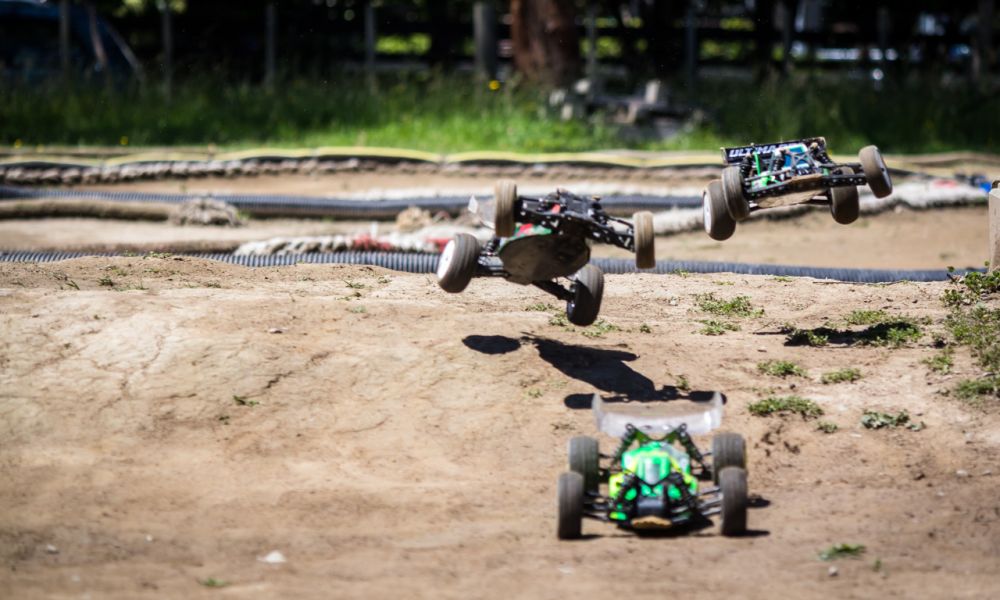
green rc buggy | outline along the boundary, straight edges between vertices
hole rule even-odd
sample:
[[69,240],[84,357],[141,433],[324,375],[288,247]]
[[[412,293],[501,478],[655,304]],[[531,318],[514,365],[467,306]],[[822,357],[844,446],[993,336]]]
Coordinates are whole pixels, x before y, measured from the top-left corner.
[[828,155],[825,138],[817,137],[777,143],[728,148],[722,149],[725,166],[720,179],[712,181],[703,192],[704,228],[710,237],[721,242],[732,236],[738,223],[747,219],[753,211],[797,204],[828,205],[835,222],[849,225],[859,217],[859,186],[868,185],[877,198],[889,197],[893,188],[888,169],[877,147],[867,146],[859,151],[858,162],[837,163]]
[[[644,419],[618,415],[605,416],[601,399],[594,396],[594,411],[601,429],[606,432],[621,431],[620,443],[612,455],[601,455],[596,438],[581,436],[572,438],[569,443],[569,471],[559,475],[557,490],[558,514],[558,537],[563,540],[581,538],[583,518],[616,523],[621,528],[642,532],[709,525],[711,516],[718,515],[723,536],[736,536],[746,532],[748,499],[745,440],[737,433],[719,433],[713,436],[711,453],[702,453],[691,439],[688,425],[675,419]],[[707,421],[692,423],[691,431],[703,432],[717,425],[721,414],[721,397],[716,393]],[[712,481],[714,485],[702,488],[702,481]]]

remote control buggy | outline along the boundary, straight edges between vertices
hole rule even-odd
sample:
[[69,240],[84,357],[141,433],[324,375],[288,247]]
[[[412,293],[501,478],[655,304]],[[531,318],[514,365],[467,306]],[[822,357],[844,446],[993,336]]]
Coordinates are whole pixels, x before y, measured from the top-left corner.
[[[557,536],[561,539],[575,539],[581,537],[583,518],[615,523],[621,528],[640,533],[709,525],[709,517],[719,515],[721,534],[730,536],[746,533],[748,499],[745,440],[737,433],[719,433],[713,436],[711,453],[701,453],[691,438],[690,433],[702,433],[709,429],[694,421],[691,426],[676,419],[643,420],[617,415],[610,426],[606,423],[601,427],[606,433],[613,430],[620,433],[620,443],[611,455],[601,454],[597,439],[585,436],[574,437],[569,442],[569,471],[559,475],[557,490],[558,518]],[[603,411],[602,401],[595,395],[594,410],[597,416]],[[716,404],[715,410],[721,414],[721,398],[717,393],[712,402]],[[714,485],[702,486],[710,480]]]
[[728,148],[722,148],[725,165],[721,179],[711,182],[703,192],[704,228],[711,238],[722,241],[732,236],[738,223],[747,219],[753,211],[795,204],[809,204],[828,205],[835,222],[849,225],[859,217],[859,199],[858,186],[868,185],[875,196],[881,198],[891,195],[893,187],[887,167],[877,147],[868,146],[860,150],[857,163],[836,163],[828,156],[825,138],[817,137],[778,143]]
[[[440,287],[450,293],[463,292],[474,277],[500,277],[521,285],[533,285],[566,302],[566,313],[569,321],[580,326],[590,325],[597,319],[602,300],[604,283],[603,271],[589,263],[592,242],[605,243],[634,252],[636,266],[641,269],[655,267],[655,256],[652,214],[648,212],[635,212],[632,223],[608,216],[597,198],[585,198],[561,189],[540,198],[519,196],[515,182],[503,180],[496,183],[493,206],[487,206],[472,198],[469,209],[494,228],[495,235],[483,245],[472,234],[459,234],[447,243],[439,259],[436,274]],[[559,283],[558,279],[568,279],[568,284]]]

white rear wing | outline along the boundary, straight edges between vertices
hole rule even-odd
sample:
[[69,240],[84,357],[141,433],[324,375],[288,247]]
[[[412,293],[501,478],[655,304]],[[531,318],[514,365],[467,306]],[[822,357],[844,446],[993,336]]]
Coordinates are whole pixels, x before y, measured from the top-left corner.
[[684,424],[690,434],[705,434],[721,426],[723,406],[722,394],[715,392],[706,401],[680,400],[661,402],[616,404],[613,409],[604,403],[598,394],[593,394],[592,407],[597,429],[610,436],[619,437],[624,435],[628,424],[649,435],[661,436]]

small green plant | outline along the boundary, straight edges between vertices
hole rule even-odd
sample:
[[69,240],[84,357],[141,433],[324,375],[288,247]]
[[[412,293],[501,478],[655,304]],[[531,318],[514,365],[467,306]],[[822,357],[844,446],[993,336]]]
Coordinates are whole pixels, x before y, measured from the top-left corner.
[[217,282],[206,282],[202,284],[204,287],[209,288],[219,289],[222,287],[221,283]]
[[839,426],[835,423],[827,421],[819,421],[817,424],[817,430],[822,432],[826,434],[830,434],[834,433],[839,430]]
[[992,395],[995,396],[1000,396],[1000,376],[990,376],[978,379],[963,380],[956,386],[955,391],[958,398],[969,403],[977,405],[981,404],[983,397]]
[[79,291],[79,285],[73,280],[67,280],[66,283],[67,286]]
[[229,424],[230,418],[230,416],[226,414],[222,414],[217,417],[217,420],[221,422],[221,423],[225,425]]
[[690,272],[684,269],[679,268],[674,270],[671,273],[678,276],[685,278],[689,277],[690,276]]
[[825,373],[821,376],[821,382],[824,384],[833,384],[856,381],[862,378],[862,374],[858,369],[849,367]]
[[954,366],[953,355],[953,351],[951,347],[946,347],[940,352],[929,358],[923,360],[922,363],[928,366],[931,370],[941,374],[948,374]]
[[905,409],[895,414],[887,413],[871,410],[866,410],[861,417],[861,424],[868,429],[878,429],[903,427],[915,431],[919,431],[925,428],[924,422],[913,422]]
[[792,281],[792,278],[788,276],[775,276],[771,278],[772,281],[782,283],[787,283]]
[[98,284],[103,287],[113,288],[115,286],[115,282],[109,277],[105,276],[98,280]]
[[786,335],[786,344],[793,346],[799,346],[822,347],[827,345],[829,341],[829,335],[819,330],[805,330],[797,328],[789,324],[785,324],[780,331]]
[[256,400],[250,399],[244,396],[237,395],[233,395],[232,398],[235,404],[239,406],[244,406],[251,407],[256,406],[260,403]]
[[898,348],[920,339],[923,334],[919,326],[911,320],[904,319],[889,321],[873,325],[858,333],[857,337],[859,342],[866,345],[883,346],[894,348]]
[[365,307],[360,305],[356,305],[349,308],[349,312],[357,314],[361,314],[366,313],[366,309]]
[[349,288],[357,290],[360,289],[364,289],[365,285],[359,282],[355,282],[351,280],[344,280],[345,285]]
[[887,314],[884,310],[854,310],[845,319],[848,325],[871,325],[886,322],[889,318]]
[[769,360],[758,363],[757,367],[759,372],[769,375],[781,377],[793,376],[804,377],[808,376],[806,370],[793,362],[781,360]]
[[734,282],[730,281],[714,280],[712,283],[719,286],[731,286],[735,285]]
[[145,259],[149,258],[166,259],[170,258],[174,255],[169,252],[161,252],[149,251],[141,258]]
[[532,388],[527,391],[527,395],[531,398],[539,398],[543,396],[544,392],[537,388]]
[[565,314],[561,312],[551,315],[549,321],[549,325],[566,328],[570,328],[570,324]]
[[386,276],[379,276],[376,281],[379,284],[385,285],[391,282],[390,278]]
[[525,307],[524,311],[546,312],[550,311],[554,311],[557,309],[549,303],[537,302],[539,303],[532,304]]
[[704,325],[698,332],[704,335],[715,336],[722,335],[727,331],[740,331],[740,327],[738,325],[726,322],[715,320],[703,320],[698,321]]
[[198,581],[200,584],[206,587],[211,588],[220,588],[229,585],[229,582],[224,580],[211,577],[209,577]]
[[589,327],[581,331],[581,334],[587,337],[594,338],[602,337],[607,333],[619,331],[622,330],[617,326],[602,319],[597,321]]
[[651,327],[647,324],[644,323],[639,326],[638,331],[642,333],[652,333],[652,331]]
[[715,293],[697,294],[695,299],[698,306],[702,311],[716,315],[725,316],[748,317],[761,317],[764,313],[763,309],[755,309],[748,296],[737,296],[731,299],[727,300],[716,298]]
[[822,408],[812,400],[794,395],[779,397],[772,396],[749,404],[748,409],[751,414],[757,416],[768,416],[778,414],[796,414],[801,416],[805,419],[816,418],[824,414]]
[[842,544],[833,545],[826,549],[822,550],[819,554],[820,561],[829,561],[846,558],[857,559],[861,557],[866,551],[866,547],[861,544],[842,543]]
[[687,392],[691,389],[689,381],[684,374],[682,374],[677,376],[676,388],[683,392]]

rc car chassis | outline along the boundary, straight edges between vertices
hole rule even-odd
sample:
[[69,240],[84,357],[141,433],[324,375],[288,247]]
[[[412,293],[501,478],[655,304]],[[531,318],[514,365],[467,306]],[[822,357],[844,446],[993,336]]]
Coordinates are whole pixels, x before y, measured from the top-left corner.
[[763,145],[753,145],[722,149],[725,165],[721,179],[711,182],[703,193],[705,231],[714,239],[722,241],[732,236],[737,223],[747,219],[753,211],[794,204],[810,204],[829,205],[834,220],[842,224],[850,224],[859,217],[859,197],[857,186],[868,185],[876,197],[882,198],[892,194],[892,182],[886,165],[877,147],[868,145],[859,152],[859,163],[835,163],[827,152],[825,138],[817,137]]
[[[521,197],[513,181],[501,180],[495,186],[493,224],[496,235],[483,245],[471,234],[459,234],[445,246],[438,264],[437,279],[440,287],[451,294],[463,291],[474,277],[501,277],[518,284],[535,286],[566,302],[567,317],[574,324],[585,326],[594,322],[599,312],[603,293],[603,273],[598,267],[589,264],[591,244],[595,242],[609,244],[634,252],[638,269],[655,267],[652,213],[636,212],[632,223],[609,216],[602,208],[598,198],[585,198],[561,189],[540,198]],[[568,286],[558,282],[560,278],[570,279]]]
[[[600,455],[597,439],[584,436],[572,438],[569,443],[569,471],[560,475],[557,488],[559,512],[557,534],[560,539],[580,538],[583,518],[616,523],[619,527],[639,532],[707,525],[711,516],[719,515],[721,533],[726,536],[745,534],[748,501],[745,441],[738,433],[719,433],[714,436],[710,453],[701,453],[688,433],[685,425],[681,424],[658,439],[628,424],[617,448],[612,455]],[[699,480],[713,480],[717,485],[699,489]]]

